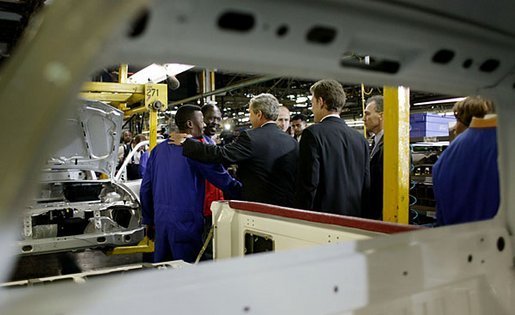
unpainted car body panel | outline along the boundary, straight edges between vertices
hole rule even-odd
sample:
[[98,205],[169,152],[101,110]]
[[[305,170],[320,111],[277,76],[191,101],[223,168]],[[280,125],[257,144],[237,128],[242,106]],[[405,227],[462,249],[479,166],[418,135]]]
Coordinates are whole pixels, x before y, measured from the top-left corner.
[[[58,150],[48,159],[42,174],[40,188],[35,198],[26,209],[23,220],[22,240],[18,242],[19,254],[27,255],[96,248],[108,248],[118,246],[137,244],[144,236],[144,229],[141,225],[141,207],[138,194],[140,181],[134,184],[133,190],[115,180],[114,174],[118,160],[118,148],[124,114],[119,110],[101,102],[87,101],[80,101],[71,117],[67,118],[62,131],[63,136]],[[106,174],[110,178],[106,180],[98,180],[95,172]]]
[[[279,253],[258,255],[180,270],[148,272],[129,275],[123,279],[104,278],[81,285],[67,284],[1,292],[0,313],[5,314],[97,314],[109,309],[111,314],[162,313],[203,314],[212,312],[230,314],[513,314],[515,298],[514,263],[515,197],[515,123],[514,89],[515,75],[515,19],[502,18],[515,12],[514,1],[456,1],[427,5],[422,2],[337,0],[313,1],[210,1],[206,0],[142,1],[90,1],[54,0],[38,28],[34,27],[4,68],[0,81],[0,100],[5,104],[20,104],[10,109],[10,115],[16,123],[25,117],[30,127],[18,136],[19,143],[7,143],[4,148],[17,155],[0,157],[0,164],[14,166],[19,158],[24,168],[10,168],[0,179],[0,215],[6,218],[26,200],[26,194],[15,194],[29,184],[29,175],[34,170],[26,159],[41,148],[28,146],[28,139],[42,140],[41,131],[52,131],[53,115],[41,129],[37,123],[44,112],[58,113],[65,108],[94,64],[99,67],[119,62],[140,63],[179,61],[209,68],[303,77],[313,79],[331,77],[341,81],[374,85],[408,85],[415,89],[459,95],[479,93],[492,98],[499,104],[498,136],[502,199],[499,215],[493,220]],[[349,51],[397,61],[400,66],[398,73],[385,73],[373,68],[341,66],[342,55]],[[14,231],[9,229],[11,220],[0,220],[0,243],[5,250]],[[453,58],[445,64],[434,62],[433,57],[440,50],[451,50]],[[500,63],[495,71],[483,71],[481,65],[492,58]],[[15,138],[13,124],[0,125],[8,139]],[[136,16],[140,32],[126,34]],[[31,96],[18,92],[27,85],[35,87]],[[0,267],[6,270],[10,265],[6,255],[0,258]],[[50,76],[57,67],[69,76]],[[468,57],[473,60],[471,68],[461,66]],[[31,106],[36,97],[43,106]],[[206,297],[204,303],[198,303],[198,296]],[[279,29],[287,29],[287,34],[280,36]]]
[[86,170],[90,170],[107,174],[110,179],[114,177],[115,170],[117,163],[117,159],[120,134],[123,122],[123,112],[113,107],[101,102],[89,101],[84,100],[79,103],[76,111],[72,111],[72,117],[67,118],[62,130],[59,131],[60,135],[59,140],[59,148],[50,158],[45,166],[52,171],[59,169],[71,170],[73,169]]

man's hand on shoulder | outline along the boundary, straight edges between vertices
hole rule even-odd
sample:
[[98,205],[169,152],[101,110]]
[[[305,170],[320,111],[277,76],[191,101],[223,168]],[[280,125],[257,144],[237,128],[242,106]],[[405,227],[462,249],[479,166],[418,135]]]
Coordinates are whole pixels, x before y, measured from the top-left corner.
[[169,144],[182,145],[183,142],[187,139],[192,137],[192,135],[184,133],[171,132],[169,136],[169,140],[168,142]]

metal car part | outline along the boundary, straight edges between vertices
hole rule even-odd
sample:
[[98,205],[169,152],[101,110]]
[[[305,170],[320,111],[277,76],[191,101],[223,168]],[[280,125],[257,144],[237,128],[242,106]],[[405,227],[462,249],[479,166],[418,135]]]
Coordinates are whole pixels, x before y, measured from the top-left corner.
[[[377,314],[421,313],[428,314],[510,314],[514,306],[513,256],[515,217],[515,169],[513,165],[515,154],[515,125],[510,122],[514,116],[515,78],[515,20],[509,17],[515,10],[513,2],[499,2],[494,6],[488,1],[425,2],[420,0],[384,2],[376,1],[237,1],[178,0],[154,2],[141,16],[138,31],[126,38],[119,31],[147,1],[53,1],[38,31],[32,27],[32,42],[26,40],[3,70],[0,80],[0,99],[3,104],[24,104],[10,107],[12,120],[19,121],[35,97],[49,107],[33,106],[27,118],[30,127],[19,135],[19,142],[4,146],[10,154],[0,158],[0,165],[17,166],[0,175],[1,246],[6,249],[14,233],[9,227],[8,211],[18,210],[26,199],[31,171],[37,170],[42,160],[32,160],[43,145],[30,146],[47,136],[53,122],[69,102],[101,48],[108,57],[95,64],[125,62],[166,62],[170,57],[177,61],[238,71],[248,71],[313,78],[332,77],[340,80],[373,84],[406,84],[416,89],[463,95],[477,93],[490,97],[498,104],[499,120],[498,135],[502,201],[499,213],[493,220],[269,255],[260,255],[171,272],[150,272],[131,275],[120,281],[98,279],[79,286],[68,284],[1,292],[1,314],[33,313],[36,308],[39,314],[91,314],[104,312],[107,306],[113,314],[152,312],[205,313],[215,311],[220,313]],[[372,55],[382,61],[379,66],[367,68],[341,60],[347,52]],[[31,96],[21,94],[21,83],[37,83]],[[0,126],[7,136],[14,134],[12,123]],[[118,41],[107,43],[107,32],[119,35]],[[462,66],[468,57],[473,60],[471,68]],[[0,267],[5,270],[10,265],[3,257]],[[198,296],[206,297],[210,303],[198,303]],[[134,302],[137,295],[139,301],[149,298],[153,303]],[[287,35],[275,31],[285,26]],[[71,52],[82,51],[80,58]]]
[[123,123],[123,112],[101,102],[81,100],[71,115],[67,117],[66,122],[59,131],[60,137],[56,139],[58,150],[52,153],[45,166],[51,172],[62,169],[67,170],[94,171],[106,174],[113,179],[115,172],[115,168],[118,162],[118,147],[121,127]]
[[[118,182],[127,182],[126,175],[126,168],[132,159],[132,158],[140,149],[140,148],[148,146],[151,142],[148,140],[143,140],[145,141],[141,141],[137,144],[132,149],[127,156],[117,172],[116,173],[114,177],[114,180]],[[158,144],[164,141],[166,141],[166,139],[157,139],[156,143]],[[139,186],[136,193],[139,195]],[[140,180],[130,180],[133,181],[142,181]]]
[[[132,191],[106,180],[101,181],[83,181],[53,182],[41,184],[44,193],[49,189],[53,192],[46,198],[39,198],[24,212],[22,240],[17,242],[20,255],[30,255],[98,247],[105,248],[119,246],[133,245],[139,242],[144,236],[144,229],[141,225],[141,211],[138,199]],[[97,185],[102,187],[101,192],[91,200],[71,201],[65,196],[62,187],[68,183],[80,186],[87,185]],[[57,189],[47,188],[50,186],[62,188]]]
[[[24,212],[24,228],[18,246],[20,255],[32,255],[100,247],[108,249],[118,246],[134,245],[143,239],[143,228],[141,224],[141,209],[138,196],[124,186],[120,186],[113,177],[118,160],[118,147],[123,121],[123,112],[101,102],[80,100],[60,131],[62,137],[56,141],[58,149],[51,155],[44,167],[40,189],[35,199]],[[97,181],[95,172],[106,174],[109,179]]]

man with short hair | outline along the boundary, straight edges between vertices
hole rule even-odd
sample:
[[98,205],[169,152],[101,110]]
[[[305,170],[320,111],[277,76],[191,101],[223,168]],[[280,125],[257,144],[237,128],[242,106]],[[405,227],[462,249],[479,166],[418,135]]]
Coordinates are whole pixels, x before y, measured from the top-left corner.
[[220,109],[216,105],[212,104],[207,104],[202,107],[202,113],[204,117],[205,128],[204,129],[204,135],[212,139],[216,134],[217,130],[219,130],[221,126],[222,116]]
[[[187,262],[194,262],[202,246],[202,234],[204,223],[203,211],[205,184],[206,179],[218,187],[236,196],[241,189],[241,184],[229,175],[225,169],[219,164],[204,164],[184,157],[182,153],[183,147],[166,142],[162,142],[152,150],[142,182],[140,192],[143,218],[142,222],[147,225],[149,232],[155,225],[155,247],[154,258],[155,262],[181,259]],[[175,117],[175,121],[178,129],[196,139],[202,137],[203,121],[203,116],[199,107],[194,105],[183,105],[178,110]]]
[[133,136],[130,130],[125,130],[122,132],[121,143],[126,144],[130,144],[132,141]]
[[306,116],[301,114],[295,114],[291,119],[291,127],[293,128],[294,134],[294,138],[299,142],[300,142],[301,136],[303,131],[307,126]]
[[[220,110],[215,104],[206,104],[201,108],[204,119],[204,135],[200,142],[216,145],[216,141],[215,139],[217,130],[221,127],[222,115]],[[204,221],[203,240],[207,239],[212,226],[212,215],[211,206],[212,202],[217,201],[224,200],[223,192],[207,180],[206,179],[205,188],[205,194],[203,211]],[[208,260],[213,258],[212,245],[212,239],[204,252],[203,260],[204,259]]]
[[298,146],[296,141],[277,127],[276,122],[279,104],[276,98],[270,94],[263,93],[252,98],[249,103],[250,121],[253,128],[242,132],[235,141],[223,147],[205,144],[187,139],[187,135],[181,134],[171,134],[171,143],[183,143],[184,149],[183,154],[190,158],[209,163],[226,163],[238,165],[237,176],[243,184],[242,200],[259,202],[282,206],[293,206],[294,188],[298,155]]
[[[146,152],[146,147],[142,145],[138,150],[132,157],[126,167],[127,177],[128,180],[132,180],[141,179],[143,175],[146,165],[142,164],[142,162],[145,163],[148,158],[148,152]],[[130,146],[130,151],[135,148],[137,144],[143,141],[147,140],[145,135],[141,134],[137,134],[133,139]]]
[[278,110],[278,115],[276,121],[277,125],[282,131],[287,132],[289,127],[290,127],[290,113],[289,109],[285,106],[280,106]]
[[298,181],[296,195],[296,206],[300,208],[322,212],[361,217],[366,206],[370,184],[368,143],[361,134],[346,125],[339,115],[346,101],[346,96],[341,84],[334,80],[322,80],[315,83],[310,89],[312,96],[312,107],[315,123],[303,131],[300,143]]
[[133,136],[130,130],[124,130],[120,139],[120,145],[118,149],[118,162],[117,169],[119,169],[121,165],[127,156],[130,152],[132,147],[131,148],[131,143],[133,139]]
[[383,136],[384,132],[383,127],[383,96],[378,95],[367,98],[366,105],[363,119],[366,130],[374,135],[373,138],[370,154],[370,175],[371,179],[369,208],[364,209],[363,216],[371,219],[382,220],[383,215]]

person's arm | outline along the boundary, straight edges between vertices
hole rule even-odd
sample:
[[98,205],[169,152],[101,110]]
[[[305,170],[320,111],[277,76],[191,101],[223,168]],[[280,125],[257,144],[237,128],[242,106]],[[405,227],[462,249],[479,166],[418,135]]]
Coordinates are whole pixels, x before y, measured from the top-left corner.
[[315,196],[319,183],[320,162],[319,149],[315,138],[309,129],[305,129],[303,132],[299,149],[299,163],[297,177],[297,186],[295,198],[295,207],[302,209],[312,210]]
[[237,199],[240,197],[241,193],[242,184],[237,180],[233,178],[221,164],[211,163],[203,163],[192,160],[190,160],[190,164],[196,168],[202,177],[206,178],[209,182],[229,195],[227,199]]
[[203,143],[193,139],[188,139],[183,142],[183,155],[189,158],[206,163],[237,163],[249,159],[252,155],[251,141],[250,138],[246,132],[242,132],[235,142],[222,147]]
[[149,225],[154,225],[154,215],[153,194],[152,189],[153,167],[155,154],[151,154],[147,162],[147,167],[146,171],[143,175],[143,177],[140,188],[140,198],[142,209],[142,224]]
[[145,174],[147,164],[149,156],[149,152],[147,151],[145,151],[141,156],[139,166],[140,176],[143,178]]

